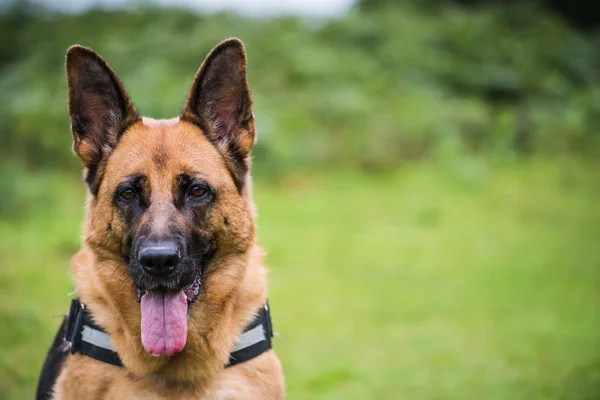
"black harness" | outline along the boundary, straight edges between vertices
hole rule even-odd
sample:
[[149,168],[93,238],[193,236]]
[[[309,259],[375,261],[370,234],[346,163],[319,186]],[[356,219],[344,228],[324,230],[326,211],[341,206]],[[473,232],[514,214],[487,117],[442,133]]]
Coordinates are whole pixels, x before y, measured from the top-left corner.
[[[36,400],[48,400],[52,398],[52,390],[66,359],[68,352],[84,354],[99,361],[118,366],[123,367],[119,354],[115,351],[110,340],[110,336],[99,326],[95,323],[86,307],[77,299],[73,299],[68,317],[65,317],[56,335],[44,362],[38,383]],[[261,307],[253,321],[246,328],[240,337],[237,344],[231,353],[225,368],[250,360],[271,349],[271,339],[273,335],[273,327],[269,310],[269,303]]]
[[[64,339],[70,349],[71,353],[81,353],[97,360],[121,367],[123,366],[118,354],[113,347],[108,334],[94,322],[86,307],[77,298],[72,301],[69,313],[68,323]],[[225,367],[229,367],[253,359],[272,348],[272,340],[273,332],[268,303],[260,309],[255,319],[250,323],[242,334]]]

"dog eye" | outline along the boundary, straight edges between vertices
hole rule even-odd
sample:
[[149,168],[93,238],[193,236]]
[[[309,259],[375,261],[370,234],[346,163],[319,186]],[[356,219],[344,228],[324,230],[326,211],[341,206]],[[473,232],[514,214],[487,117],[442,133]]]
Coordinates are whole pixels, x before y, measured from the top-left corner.
[[204,187],[200,185],[196,184],[197,185],[192,185],[189,190],[189,194],[193,197],[195,197],[199,198],[204,196],[207,194],[208,190]]
[[122,190],[121,191],[119,194],[121,197],[122,198],[126,200],[131,200],[135,198],[136,196],[136,194],[134,190],[130,188],[126,188]]

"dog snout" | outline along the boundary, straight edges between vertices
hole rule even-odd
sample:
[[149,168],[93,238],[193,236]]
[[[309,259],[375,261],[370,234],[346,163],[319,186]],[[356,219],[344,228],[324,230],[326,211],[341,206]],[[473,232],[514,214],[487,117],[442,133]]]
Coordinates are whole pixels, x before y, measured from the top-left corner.
[[181,259],[181,254],[177,242],[173,240],[159,240],[155,241],[150,241],[141,245],[138,254],[138,261],[147,274],[157,277],[164,277],[169,275],[174,272]]

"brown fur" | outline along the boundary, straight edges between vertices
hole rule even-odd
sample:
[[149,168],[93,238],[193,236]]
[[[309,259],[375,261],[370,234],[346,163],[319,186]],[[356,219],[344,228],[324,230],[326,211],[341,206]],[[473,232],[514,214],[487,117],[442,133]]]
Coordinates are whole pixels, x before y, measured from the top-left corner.
[[[83,247],[72,259],[72,268],[78,294],[97,322],[109,335],[125,367],[119,368],[76,353],[68,358],[53,390],[55,399],[283,399],[283,377],[280,363],[272,349],[258,357],[230,368],[224,368],[237,339],[267,298],[266,272],[263,263],[263,252],[255,241],[254,211],[249,172],[249,153],[255,137],[249,89],[245,76],[246,63],[244,49],[239,40],[231,39],[216,47],[197,73],[181,117],[170,120],[155,120],[139,117],[116,75],[101,58],[89,50],[78,46],[70,49],[67,58],[74,149],[84,163],[89,189]],[[210,235],[217,251],[203,271],[203,287],[197,300],[190,308],[187,342],[183,351],[175,356],[152,357],[142,348],[140,328],[141,313],[131,276],[122,255],[127,234],[137,228],[129,226],[114,204],[113,193],[124,177],[142,172],[147,178],[144,185],[151,194],[150,206],[138,224],[151,223],[154,230],[175,223],[187,231],[202,230],[199,234]],[[210,210],[203,214],[202,227],[192,224],[173,205],[173,183],[180,171],[191,171],[211,184],[217,199]],[[98,88],[109,91],[115,101],[105,100]],[[92,63],[95,74],[91,79],[87,63]],[[95,115],[77,115],[82,108]],[[92,90],[91,98],[84,97]]]

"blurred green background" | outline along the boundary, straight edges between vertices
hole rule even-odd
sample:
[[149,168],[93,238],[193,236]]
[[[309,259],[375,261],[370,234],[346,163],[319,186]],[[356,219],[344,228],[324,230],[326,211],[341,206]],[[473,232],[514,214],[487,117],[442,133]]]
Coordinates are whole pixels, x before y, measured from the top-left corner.
[[231,12],[199,13],[183,8],[160,8],[144,2],[130,9],[93,9],[78,13],[59,12],[21,1],[3,2],[0,14],[0,399],[32,398],[40,366],[73,290],[69,261],[80,245],[85,189],[80,180],[80,162],[71,152],[63,55],[70,44],[82,43],[102,54],[119,74],[142,114],[160,118],[177,115],[195,71],[209,50],[225,37],[239,36],[247,46],[259,141],[253,153],[260,241],[268,253],[271,303],[278,337],[274,345],[284,365],[289,399],[547,399],[600,400],[600,160],[600,32],[593,13],[582,9],[576,18],[547,2],[363,0],[330,17],[246,16]]

